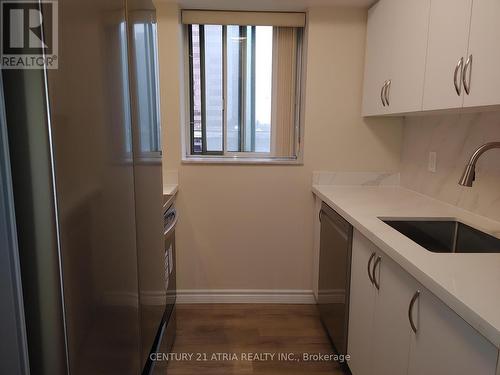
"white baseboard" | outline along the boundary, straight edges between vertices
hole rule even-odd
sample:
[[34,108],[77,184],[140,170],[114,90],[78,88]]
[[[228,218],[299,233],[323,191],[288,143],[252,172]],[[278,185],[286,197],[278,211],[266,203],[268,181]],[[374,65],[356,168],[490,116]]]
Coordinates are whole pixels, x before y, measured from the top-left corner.
[[278,304],[315,304],[316,302],[312,290],[272,290],[226,289],[186,289],[182,290],[177,290],[177,303],[181,304],[208,303],[255,303]]

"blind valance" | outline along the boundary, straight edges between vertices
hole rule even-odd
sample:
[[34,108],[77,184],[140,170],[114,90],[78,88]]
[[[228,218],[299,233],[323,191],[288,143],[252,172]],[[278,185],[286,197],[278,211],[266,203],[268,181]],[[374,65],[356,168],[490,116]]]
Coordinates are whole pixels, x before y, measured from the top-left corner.
[[244,25],[267,26],[294,27],[305,27],[306,13],[298,12],[263,12],[241,11],[223,11],[201,10],[182,10],[182,14],[181,18],[183,24],[227,25]]

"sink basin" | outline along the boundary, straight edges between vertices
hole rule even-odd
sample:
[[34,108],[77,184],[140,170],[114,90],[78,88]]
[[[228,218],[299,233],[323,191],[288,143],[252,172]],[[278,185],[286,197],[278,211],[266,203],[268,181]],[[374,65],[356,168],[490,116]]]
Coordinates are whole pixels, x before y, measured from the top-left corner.
[[480,231],[460,222],[445,219],[427,220],[415,220],[383,219],[382,221],[431,252],[442,253],[500,253],[500,239]]

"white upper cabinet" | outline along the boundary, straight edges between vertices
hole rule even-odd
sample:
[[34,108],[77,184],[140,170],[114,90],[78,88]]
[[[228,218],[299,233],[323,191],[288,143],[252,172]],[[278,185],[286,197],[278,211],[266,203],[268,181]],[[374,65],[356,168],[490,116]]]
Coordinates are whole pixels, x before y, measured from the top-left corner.
[[389,91],[389,113],[402,113],[420,111],[422,107],[422,103],[427,45],[427,37],[431,0],[397,0],[393,8],[394,28],[391,32],[393,40],[392,56]]
[[464,96],[464,107],[471,107],[497,105],[500,104],[500,0],[473,0],[469,45],[467,58],[470,62],[467,71],[464,72],[466,83],[470,83],[470,93]]
[[500,42],[500,0],[379,0],[370,10],[368,15],[367,38],[364,84],[363,116],[405,114],[426,111],[433,111],[491,106],[500,106]]
[[430,16],[427,57],[425,72],[425,79],[423,105],[423,110],[436,110],[462,107],[464,90],[462,80],[462,72],[467,56],[468,40],[472,0],[432,0]]
[[368,16],[366,53],[364,82],[363,115],[367,116],[407,112],[421,110],[427,42],[427,36],[430,0],[381,0],[370,8]]
[[383,97],[385,88],[390,75],[390,66],[392,59],[391,27],[394,20],[392,11],[394,0],[388,0],[386,1],[380,1],[371,7],[369,11],[367,25],[367,38],[364,79],[363,104],[363,116],[369,116],[387,113],[389,109]]

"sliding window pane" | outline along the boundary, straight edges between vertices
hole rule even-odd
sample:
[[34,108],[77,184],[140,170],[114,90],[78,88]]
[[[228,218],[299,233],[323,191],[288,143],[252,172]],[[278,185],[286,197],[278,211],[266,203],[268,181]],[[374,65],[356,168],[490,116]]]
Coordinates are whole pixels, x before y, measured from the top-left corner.
[[258,93],[255,97],[255,152],[264,152],[269,153],[271,150],[271,109],[273,50],[273,27],[269,26],[256,26],[255,39],[255,92]]
[[191,115],[192,137],[192,144],[191,142],[192,153],[201,153],[203,148],[202,125],[201,85],[201,66],[200,43],[200,28],[203,26],[197,25],[191,25],[190,56],[191,54]]
[[243,38],[240,35],[240,26],[227,25],[227,36],[226,41],[227,51],[226,50],[227,71],[227,151],[234,152],[240,151],[241,110],[241,60],[240,62]]
[[206,152],[223,152],[223,89],[222,91],[223,77],[222,25],[204,25],[204,57],[205,61],[204,72],[205,84],[204,95],[205,99],[206,129]]

